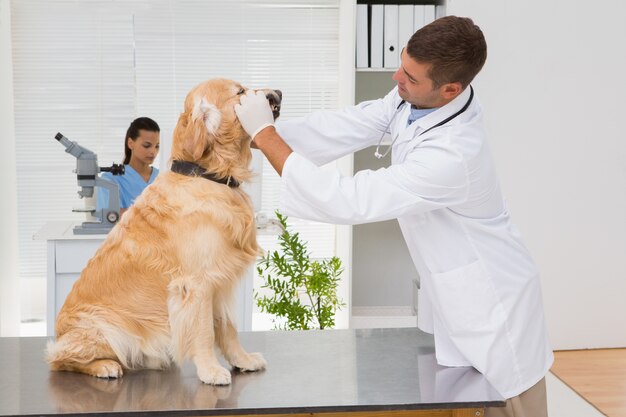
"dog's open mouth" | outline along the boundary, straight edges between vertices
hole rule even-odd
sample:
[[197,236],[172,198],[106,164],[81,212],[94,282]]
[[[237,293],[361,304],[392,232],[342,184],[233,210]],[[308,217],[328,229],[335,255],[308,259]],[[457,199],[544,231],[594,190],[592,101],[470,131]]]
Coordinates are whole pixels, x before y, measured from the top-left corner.
[[275,120],[279,117],[280,113],[281,104],[282,98],[282,92],[279,90],[266,90],[266,96],[269,101],[272,110],[273,116]]

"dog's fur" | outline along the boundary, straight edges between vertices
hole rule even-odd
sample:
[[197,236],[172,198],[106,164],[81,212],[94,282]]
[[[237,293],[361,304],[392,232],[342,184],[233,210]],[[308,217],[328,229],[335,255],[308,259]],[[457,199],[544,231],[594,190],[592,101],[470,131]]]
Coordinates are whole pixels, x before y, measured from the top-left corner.
[[[234,291],[240,279],[259,253],[253,211],[250,199],[242,190],[199,177],[186,176],[169,171],[160,174],[123,216],[81,274],[67,298],[56,320],[56,341],[49,341],[46,356],[52,370],[80,372],[99,377],[110,378],[122,377],[123,369],[161,369],[190,358],[196,366],[199,378],[206,384],[225,385],[231,382],[230,372],[220,365],[214,351],[217,346],[231,365],[242,370],[253,371],[262,369],[267,365],[260,353],[246,353],[239,343],[230,308]],[[248,167],[251,158],[250,141],[234,113],[234,106],[246,89],[231,80],[215,79],[198,85],[188,95],[173,135],[172,159],[192,162],[221,177],[245,181],[252,177]],[[274,90],[263,90],[268,94],[275,94]]]

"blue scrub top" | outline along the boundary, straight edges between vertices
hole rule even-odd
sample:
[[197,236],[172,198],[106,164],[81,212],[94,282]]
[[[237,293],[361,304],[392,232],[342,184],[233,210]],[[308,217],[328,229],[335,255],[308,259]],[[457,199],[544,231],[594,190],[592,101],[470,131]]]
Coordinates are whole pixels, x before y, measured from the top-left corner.
[[[147,186],[153,182],[159,172],[158,168],[152,167],[152,173],[147,183],[140,174],[129,165],[125,165],[125,175],[113,175],[109,172],[105,172],[101,174],[101,178],[118,183],[120,195],[120,208],[128,208],[133,204],[135,200]],[[108,202],[108,190],[102,187],[98,187],[97,192],[97,209],[99,210],[107,206]]]

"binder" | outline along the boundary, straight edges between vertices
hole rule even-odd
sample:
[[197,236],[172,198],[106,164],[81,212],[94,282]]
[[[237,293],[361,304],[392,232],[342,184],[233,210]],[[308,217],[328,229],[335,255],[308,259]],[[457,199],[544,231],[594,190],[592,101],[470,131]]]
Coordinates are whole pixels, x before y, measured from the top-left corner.
[[414,5],[399,5],[398,30],[398,37],[399,51],[398,68],[400,65],[400,58],[401,52],[414,32]]
[[424,25],[427,25],[435,20],[435,5],[425,5],[424,12]]
[[384,68],[397,68],[399,60],[398,29],[398,12],[399,8],[398,5],[384,5],[384,51],[383,60]]
[[383,29],[384,9],[382,4],[372,4],[371,9],[370,43],[370,68],[383,68]]
[[445,5],[437,5],[435,9],[435,19],[438,19],[445,16]]
[[416,31],[420,29],[424,26],[425,6],[426,5],[414,5],[414,31]]
[[358,4],[356,12],[357,19],[356,24],[356,68],[367,68],[369,64],[368,37],[368,4]]

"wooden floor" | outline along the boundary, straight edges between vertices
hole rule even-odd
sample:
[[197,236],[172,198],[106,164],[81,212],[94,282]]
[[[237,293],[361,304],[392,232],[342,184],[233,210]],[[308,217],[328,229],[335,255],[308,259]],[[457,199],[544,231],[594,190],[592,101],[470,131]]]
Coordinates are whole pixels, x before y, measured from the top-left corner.
[[604,414],[610,417],[626,417],[626,349],[593,349],[589,350],[561,351],[555,353],[555,362],[551,370],[553,374],[593,405]]

